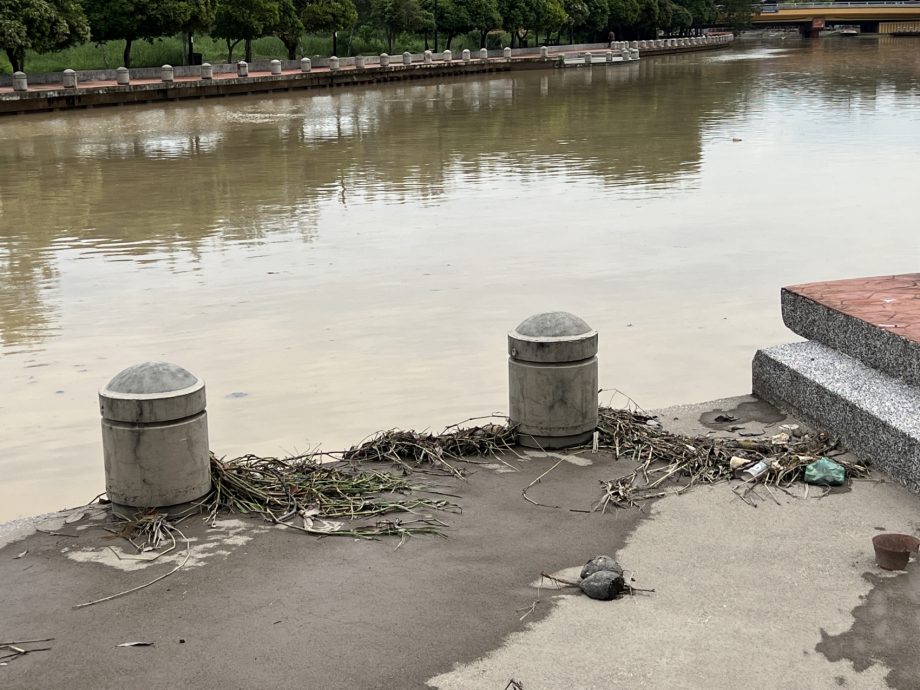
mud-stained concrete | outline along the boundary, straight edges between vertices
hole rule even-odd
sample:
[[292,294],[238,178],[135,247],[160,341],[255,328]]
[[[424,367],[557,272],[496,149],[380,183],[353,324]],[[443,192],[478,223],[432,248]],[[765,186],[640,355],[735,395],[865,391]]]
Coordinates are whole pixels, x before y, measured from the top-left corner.
[[[97,527],[77,532],[78,525],[62,525],[60,532],[80,535],[75,538],[38,534],[0,549],[0,639],[54,638],[52,650],[21,658],[0,669],[0,686],[7,688],[93,688],[116,687],[174,688],[179,677],[190,688],[422,688],[426,680],[458,663],[473,661],[501,643],[507,635],[546,615],[554,603],[545,590],[535,611],[523,623],[518,619],[537,597],[531,584],[540,574],[580,564],[594,554],[616,552],[639,520],[639,513],[591,514],[569,510],[588,510],[600,495],[599,482],[630,468],[605,456],[585,454],[591,465],[562,462],[527,493],[533,500],[563,509],[540,508],[523,500],[520,491],[559,460],[531,456],[524,462],[509,460],[520,472],[501,472],[470,466],[474,473],[466,483],[439,478],[435,481],[460,496],[463,515],[439,514],[448,523],[447,538],[415,537],[396,550],[397,541],[363,542],[340,538],[317,539],[282,528],[271,528],[246,541],[237,533],[224,544],[197,519],[182,524],[195,544],[209,544],[210,557],[194,568],[186,568],[158,584],[115,601],[76,611],[71,606],[143,583],[175,566],[171,562],[129,572],[99,562],[101,551],[118,543]],[[155,648],[115,648],[120,642],[155,641]],[[265,523],[252,520],[253,532],[264,530]],[[91,555],[73,559],[80,550]]]
[[[890,647],[887,657],[858,646],[867,633],[851,637],[866,663],[855,666],[842,653],[834,660],[814,650],[860,626],[852,613],[873,588],[863,573],[879,574],[870,541],[879,525],[893,531],[913,530],[918,513],[918,498],[889,482],[856,481],[850,493],[805,499],[774,491],[779,504],[766,498],[755,508],[738,501],[729,484],[698,488],[662,499],[651,507],[651,519],[641,522],[617,557],[623,566],[635,572],[640,586],[655,588],[656,592],[601,603],[573,594],[562,595],[550,615],[507,637],[501,645],[472,664],[460,664],[428,681],[440,690],[475,690],[502,687],[512,676],[530,690],[626,688],[782,688],[791,690],[837,688],[876,690],[884,687],[896,667],[911,671],[915,662],[902,657],[916,647],[915,627],[907,615],[893,620],[885,633],[905,642],[904,648]],[[694,436],[706,433],[699,419],[706,412],[737,409],[737,403],[754,401],[747,398],[661,410],[658,415],[666,428]],[[893,593],[889,606],[913,607],[916,600]]]
[[831,661],[849,660],[856,671],[862,672],[878,662],[890,668],[885,680],[889,687],[899,690],[917,690],[920,686],[920,564],[916,559],[909,564],[907,572],[881,574],[868,571],[862,575],[872,589],[852,612],[853,624],[849,630],[834,636],[822,630],[822,639],[815,649]]

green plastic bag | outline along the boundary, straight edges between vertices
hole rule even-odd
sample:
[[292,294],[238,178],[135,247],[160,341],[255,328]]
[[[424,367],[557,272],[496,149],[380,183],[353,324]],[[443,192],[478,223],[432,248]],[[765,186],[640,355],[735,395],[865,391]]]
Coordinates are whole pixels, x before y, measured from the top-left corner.
[[822,457],[805,468],[804,481],[809,484],[828,486],[839,486],[844,484],[845,474],[844,468],[840,465],[826,457]]

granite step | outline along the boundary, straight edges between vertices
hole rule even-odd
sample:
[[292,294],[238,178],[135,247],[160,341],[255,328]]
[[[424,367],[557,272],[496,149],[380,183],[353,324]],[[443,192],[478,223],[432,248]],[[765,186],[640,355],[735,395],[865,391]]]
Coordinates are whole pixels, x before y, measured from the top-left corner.
[[794,285],[782,289],[781,296],[783,320],[792,331],[805,338],[817,341],[857,359],[871,367],[915,385],[920,385],[920,274],[904,274]]
[[753,394],[806,422],[841,438],[848,449],[913,492],[920,494],[920,388],[868,366],[860,361],[817,342],[809,341],[761,349],[756,353],[753,363]]

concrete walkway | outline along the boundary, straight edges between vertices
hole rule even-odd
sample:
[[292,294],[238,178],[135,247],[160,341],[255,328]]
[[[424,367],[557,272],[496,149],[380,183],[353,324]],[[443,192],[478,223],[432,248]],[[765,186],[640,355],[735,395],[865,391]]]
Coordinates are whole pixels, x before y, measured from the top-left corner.
[[[870,540],[879,530],[920,532],[918,498],[889,483],[857,481],[849,491],[817,499],[785,496],[753,508],[736,499],[728,484],[658,500],[647,517],[633,510],[604,515],[584,512],[601,496],[598,482],[629,471],[629,464],[604,455],[581,454],[562,462],[527,494],[545,508],[524,501],[520,491],[560,460],[537,453],[506,465],[477,466],[468,482],[441,479],[463,507],[463,515],[446,515],[448,538],[416,537],[395,551],[396,541],[374,543],[335,538],[320,540],[250,519],[225,515],[213,529],[194,518],[182,524],[193,541],[189,564],[168,579],[128,596],[77,611],[71,606],[143,583],[176,567],[185,552],[169,554],[153,564],[118,559],[110,547],[121,548],[102,528],[106,513],[96,510],[69,524],[60,515],[45,526],[71,537],[37,533],[0,548],[0,641],[53,637],[52,649],[14,660],[0,670],[0,687],[13,688],[175,687],[178,681],[195,688],[477,688],[503,690],[512,678],[527,688],[871,688],[916,688],[920,672],[920,586],[916,561],[907,573],[888,574],[874,566]],[[641,586],[657,591],[607,603],[537,587],[541,570],[567,574],[594,554],[614,552]],[[747,398],[662,411],[662,421],[686,431],[713,432],[713,409],[736,410],[746,433],[769,432],[782,415]],[[129,640],[155,642],[153,647],[116,647]]]

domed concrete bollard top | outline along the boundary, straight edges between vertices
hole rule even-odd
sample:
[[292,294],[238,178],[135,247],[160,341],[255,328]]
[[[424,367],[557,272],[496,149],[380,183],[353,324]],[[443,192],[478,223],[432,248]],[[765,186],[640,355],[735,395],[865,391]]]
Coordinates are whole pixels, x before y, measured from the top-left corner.
[[27,75],[23,72],[17,71],[13,73],[12,80],[12,86],[14,91],[19,92],[24,92],[28,90],[28,82]]
[[444,50],[442,54],[443,61],[448,63],[452,62],[453,58],[452,51],[450,50]]
[[161,80],[166,83],[172,83],[174,80],[174,68],[170,65],[166,64],[161,67]]
[[482,60],[488,60],[488,50],[485,48],[481,48],[479,52],[479,59]]
[[99,393],[107,496],[116,508],[138,509],[175,506],[202,498],[211,488],[205,385],[202,380],[177,365],[159,362],[145,362],[119,372]]
[[213,67],[210,63],[204,62],[200,67],[200,80],[213,80]]
[[121,66],[116,69],[116,85],[130,85],[130,74],[129,70],[125,67]]
[[423,54],[423,62],[426,63],[432,63],[433,61],[433,55],[431,50],[425,50]]
[[282,74],[282,65],[280,60],[275,59],[270,61],[270,74],[277,76]]
[[471,53],[469,49],[463,49],[461,53],[461,57],[463,62],[467,64],[471,63]]
[[515,427],[520,445],[533,448],[556,449],[584,444],[591,440],[598,423],[598,334],[583,319],[566,312],[550,312],[531,316],[508,334],[509,362],[509,419]]
[[303,57],[300,62],[301,68],[302,73],[307,73],[311,72],[312,68],[312,63],[310,58]]
[[381,53],[379,57],[379,63],[382,68],[386,68],[389,67],[390,61],[390,56],[386,53]]
[[76,72],[71,69],[64,69],[62,76],[62,84],[65,89],[76,89],[78,84],[78,77]]
[[330,71],[338,71],[340,68],[340,59],[336,56],[331,56],[328,60],[328,66]]
[[248,77],[249,73],[249,64],[245,61],[242,60],[237,63],[237,69],[238,77]]
[[503,57],[506,59],[510,60],[512,56],[512,49],[509,47],[505,47],[503,50]]
[[405,52],[404,52],[402,56],[403,60],[403,64],[407,66],[412,64],[412,54],[407,51]]

